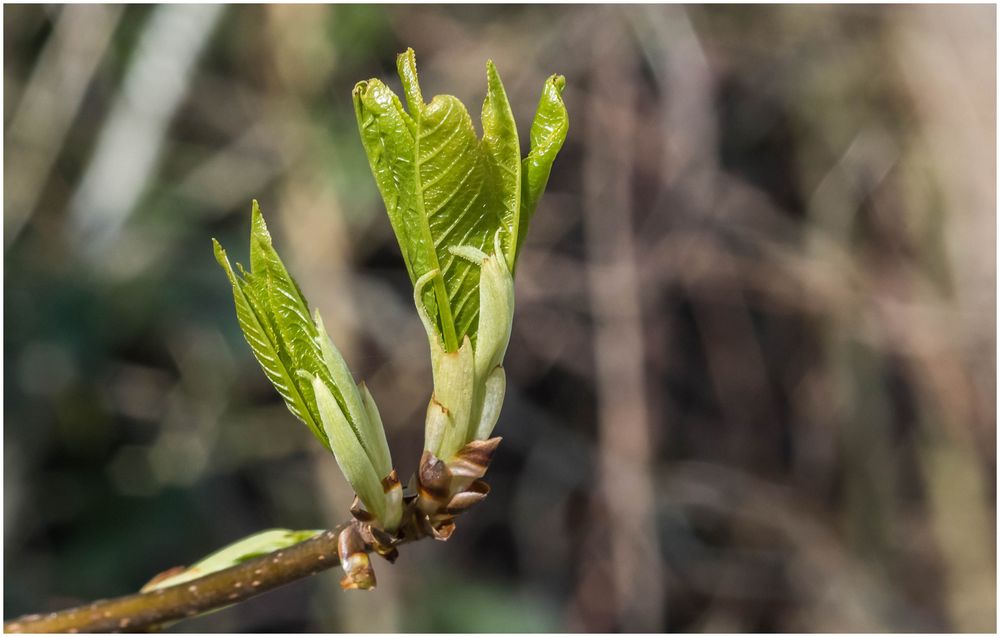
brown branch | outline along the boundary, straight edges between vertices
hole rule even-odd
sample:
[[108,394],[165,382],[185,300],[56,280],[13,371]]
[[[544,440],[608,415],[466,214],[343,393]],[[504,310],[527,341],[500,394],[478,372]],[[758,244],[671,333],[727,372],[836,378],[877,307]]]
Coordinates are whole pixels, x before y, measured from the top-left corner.
[[172,586],[108,600],[103,600],[53,613],[28,615],[4,622],[4,633],[138,632],[241,602],[262,593],[341,564],[342,560],[348,565],[346,577],[340,583],[345,589],[374,587],[374,575],[364,554],[375,551],[391,562],[398,556],[395,546],[428,537],[446,541],[455,528],[453,518],[487,496],[490,488],[481,480],[501,439],[497,437],[487,440],[474,440],[458,451],[447,465],[425,450],[416,479],[417,491],[403,497],[406,505],[402,523],[393,537],[371,525],[371,518],[356,499],[351,511],[355,519],[300,543],[207,575]]
[[30,632],[55,633],[143,631],[164,623],[193,616],[240,602],[257,595],[338,565],[338,536],[345,524],[298,544],[171,587],[96,602],[48,614],[27,615],[4,623],[4,633]]

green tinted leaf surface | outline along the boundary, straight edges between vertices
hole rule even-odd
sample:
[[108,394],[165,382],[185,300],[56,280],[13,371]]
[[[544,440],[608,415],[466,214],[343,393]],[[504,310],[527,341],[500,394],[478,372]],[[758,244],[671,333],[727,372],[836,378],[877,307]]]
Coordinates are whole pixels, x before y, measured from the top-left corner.
[[496,195],[501,205],[500,213],[503,230],[502,237],[508,267],[513,267],[517,243],[518,224],[521,184],[521,168],[520,150],[516,124],[502,82],[494,64],[490,60],[487,65],[488,92],[482,109],[483,149]]
[[227,274],[232,286],[238,322],[245,337],[260,365],[293,414],[305,423],[329,450],[329,443],[323,431],[317,414],[300,391],[288,360],[280,354],[282,348],[268,316],[266,303],[251,282],[236,275],[229,262],[225,251],[217,241],[213,240],[216,258]]
[[403,108],[399,98],[378,79],[358,83],[353,92],[354,105],[361,138],[374,176],[412,281],[420,277],[414,271],[427,269],[427,246],[420,246],[422,220],[415,218],[412,207],[413,187],[413,132],[416,125]]
[[[340,394],[326,366],[318,343],[319,333],[309,315],[307,304],[301,292],[273,247],[271,238],[259,208],[255,201],[253,209],[251,247],[252,274],[250,279],[251,285],[259,294],[266,295],[271,323],[280,343],[279,353],[287,358],[291,369],[307,371],[310,375],[318,375],[333,388],[336,394]],[[305,397],[308,403],[313,404],[311,383],[297,374],[292,377],[301,395]],[[344,403],[342,395],[337,402]]]
[[[453,319],[456,340],[465,335],[475,336],[475,326],[478,315],[478,269],[464,259],[458,259],[446,249],[450,246],[470,246],[481,250],[489,246],[500,221],[500,205],[489,182],[484,154],[467,111],[457,98],[450,96],[436,96],[418,119],[415,146],[417,162],[416,203],[427,217],[438,264],[442,274]],[[444,312],[439,309],[444,324]]]
[[352,94],[362,142],[402,252],[412,283],[436,269],[438,273],[420,297],[442,338],[446,351],[454,352],[467,334],[475,345],[477,334],[479,269],[456,255],[455,248],[488,251],[498,230],[503,254],[511,271],[556,156],[567,134],[568,120],[561,96],[565,79],[556,75],[547,80],[531,131],[531,152],[521,161],[516,124],[500,77],[493,62],[487,64],[487,93],[482,112],[483,139],[478,139],[465,106],[454,96],[440,95],[425,103],[419,86],[414,53],[409,49],[398,57],[397,65],[408,109],[383,82],[373,79],[357,84]]
[[527,234],[528,226],[533,216],[539,200],[547,185],[552,165],[566,138],[568,130],[568,115],[562,97],[565,81],[563,76],[553,75],[545,83],[530,133],[530,150],[522,165],[521,209],[517,234],[517,246],[515,258],[519,253]]
[[[311,381],[312,376],[319,376],[327,385],[351,424],[357,429],[364,415],[359,397],[354,401],[358,407],[352,410],[348,399],[357,395],[357,389],[344,362],[324,331],[320,331],[309,315],[307,302],[272,245],[272,241],[258,204],[254,200],[251,225],[250,250],[251,272],[246,272],[238,263],[239,275],[234,272],[221,246],[214,241],[216,258],[227,274],[232,285],[239,324],[256,358],[292,413],[306,424],[328,449],[330,445],[320,419]],[[333,368],[326,363],[330,356],[326,350],[334,352],[341,365]],[[331,370],[342,372],[336,378]],[[309,375],[305,378],[298,372],[305,372]]]
[[371,436],[373,441],[372,448],[373,464],[381,480],[387,477],[392,470],[390,453],[383,424],[375,401],[366,385],[362,382],[358,386],[359,393],[366,413],[366,419],[370,429],[375,435]]
[[[506,210],[491,173],[492,160],[475,133],[470,116],[462,103],[454,96],[437,96],[427,105],[422,100],[412,50],[399,57],[399,69],[410,113],[402,112],[399,99],[378,79],[357,84],[354,93],[355,108],[363,144],[402,250],[412,282],[434,269],[440,272],[422,298],[430,316],[434,317],[448,351],[455,351],[464,334],[474,340],[478,310],[478,269],[449,253],[448,247],[467,246],[483,249],[490,244]],[[507,101],[494,69],[495,82],[500,92],[494,95],[494,111],[501,112],[500,101]],[[490,130],[501,130],[504,119],[499,113]]]

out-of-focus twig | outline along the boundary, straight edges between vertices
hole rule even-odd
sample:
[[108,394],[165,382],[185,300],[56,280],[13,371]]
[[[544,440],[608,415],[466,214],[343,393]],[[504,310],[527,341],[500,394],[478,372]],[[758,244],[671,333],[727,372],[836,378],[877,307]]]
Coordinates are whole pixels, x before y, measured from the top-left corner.
[[4,147],[7,156],[16,159],[5,163],[5,186],[7,190],[4,215],[4,246],[10,246],[31,216],[53,165],[120,18],[122,7],[113,5],[67,5],[61,10],[52,35],[39,57],[27,86],[8,127]]
[[159,157],[166,130],[188,87],[192,70],[223,10],[220,5],[164,5],[156,8],[144,30],[120,93],[100,134],[93,158],[71,203],[70,213],[76,227],[88,240],[86,253],[94,259],[105,259],[107,242],[113,239],[140,197]]
[[599,482],[596,488],[608,517],[606,523],[614,528],[603,534],[610,546],[604,567],[613,583],[617,628],[628,631],[657,630],[662,623],[663,573],[654,515],[650,421],[647,404],[641,299],[632,232],[632,199],[630,190],[633,140],[638,131],[634,127],[636,71],[628,51],[628,32],[616,16],[607,15],[600,38],[594,43],[593,86],[588,106],[588,152],[585,167],[584,227],[589,258],[587,266],[594,331],[599,431]]

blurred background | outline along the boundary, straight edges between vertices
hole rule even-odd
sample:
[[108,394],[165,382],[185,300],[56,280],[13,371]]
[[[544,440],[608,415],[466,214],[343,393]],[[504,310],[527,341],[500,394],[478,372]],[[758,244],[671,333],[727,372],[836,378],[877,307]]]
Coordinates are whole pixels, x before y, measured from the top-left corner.
[[639,6],[4,6],[4,618],[136,591],[152,576],[263,528],[324,528],[345,519],[351,495],[333,460],[279,401],[239,333],[228,283],[212,257],[211,236],[245,262],[251,198],[259,198],[279,250],[355,371],[377,398],[401,475],[414,471],[421,449],[423,416],[431,386],[426,340],[412,305],[410,285],[359,141],[350,95],[354,82],[377,75],[396,87],[394,54],[415,47],[425,96],[451,92],[466,102],[478,127],[488,57],[498,63],[524,140],[545,77],[564,73],[571,131],[534,222],[518,271],[516,320],[507,359],[508,396],[497,431],[504,439],[489,476],[491,497],[462,519],[451,542],[409,545],[395,566],[377,562],[379,588],[371,594],[343,593],[332,570],[235,607],[171,627],[176,631],[995,631],[996,607],[996,18],[993,6]]

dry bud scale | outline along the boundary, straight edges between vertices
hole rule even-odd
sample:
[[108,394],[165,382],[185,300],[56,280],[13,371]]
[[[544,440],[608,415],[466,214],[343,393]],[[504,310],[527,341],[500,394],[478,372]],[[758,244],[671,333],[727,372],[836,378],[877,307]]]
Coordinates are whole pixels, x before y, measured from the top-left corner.
[[[454,517],[486,496],[490,489],[482,479],[501,438],[490,437],[498,419],[506,388],[503,360],[510,337],[514,306],[513,274],[530,223],[568,129],[568,118],[561,96],[565,79],[554,75],[546,81],[531,129],[529,154],[521,159],[517,128],[498,71],[491,61],[487,63],[487,94],[482,110],[483,137],[477,136],[465,106],[455,97],[441,94],[425,104],[418,81],[413,49],[398,56],[397,65],[407,106],[378,78],[356,84],[353,99],[362,142],[413,285],[415,306],[426,330],[432,363],[434,389],[426,414],[424,450],[418,470],[404,493],[393,466],[378,410],[365,384],[356,385],[345,361],[326,333],[318,312],[311,318],[305,298],[277,255],[256,201],[253,205],[249,270],[234,271],[219,243],[215,243],[216,256],[231,282],[239,325],[261,366],[290,409],[332,453],[358,498],[351,510],[356,520],[342,531],[338,543],[345,588],[371,588],[376,583],[366,551],[373,550],[391,561],[396,558],[398,542],[424,536],[447,539],[454,530]],[[245,557],[242,550],[256,544],[253,536],[196,565],[200,574],[225,567]],[[260,535],[261,541],[295,543],[304,535],[285,532]],[[156,588],[194,574],[184,571],[148,585]]]

